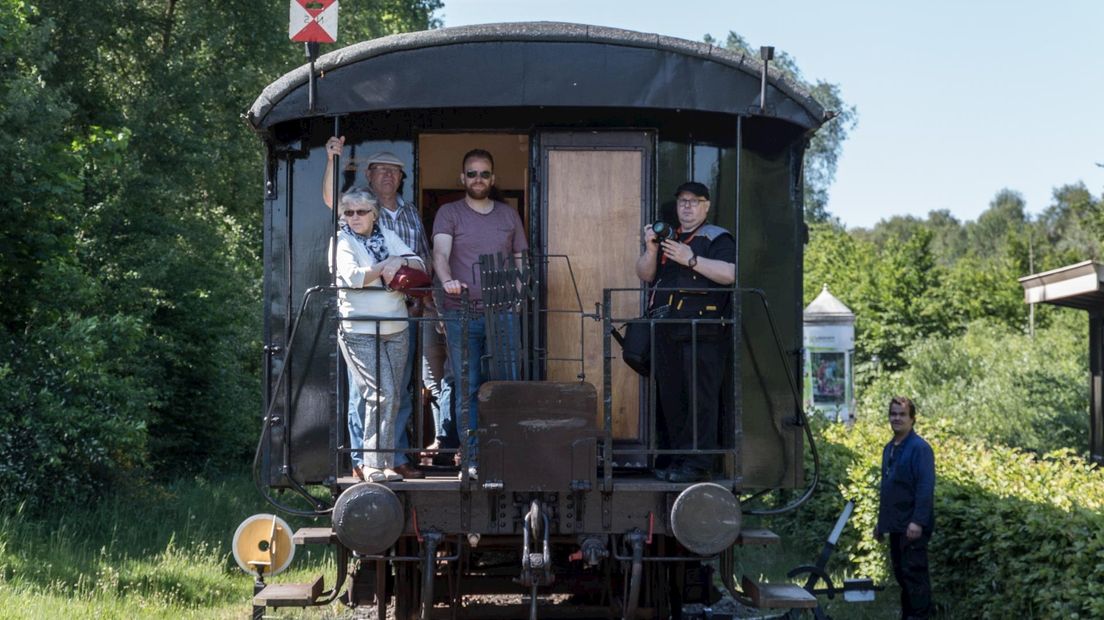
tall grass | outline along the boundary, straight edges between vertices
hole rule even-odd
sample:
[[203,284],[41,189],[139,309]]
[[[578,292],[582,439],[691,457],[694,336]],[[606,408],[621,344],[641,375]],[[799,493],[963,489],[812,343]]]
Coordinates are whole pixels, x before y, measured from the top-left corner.
[[[230,545],[233,533],[243,518],[268,510],[246,477],[238,476],[213,481],[202,478],[182,480],[167,486],[142,486],[102,499],[93,507],[72,507],[44,515],[31,516],[20,507],[0,513],[0,618],[94,618],[98,620],[121,618],[242,618],[248,615],[253,580],[235,565]],[[300,547],[290,571],[277,577],[276,581],[303,581],[325,573],[329,587],[334,575],[333,559],[329,553]],[[297,610],[282,617],[319,617],[319,611],[307,614]],[[307,520],[290,521],[295,528],[310,524]]]

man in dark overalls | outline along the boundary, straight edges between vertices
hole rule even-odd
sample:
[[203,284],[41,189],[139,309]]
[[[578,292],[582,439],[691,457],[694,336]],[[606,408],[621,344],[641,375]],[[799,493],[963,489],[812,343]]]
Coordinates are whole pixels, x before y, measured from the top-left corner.
[[[714,455],[691,454],[693,450],[714,450],[718,448],[718,414],[721,404],[721,389],[731,347],[729,327],[716,324],[698,324],[694,330],[690,324],[660,324],[656,326],[655,355],[651,365],[655,368],[658,442],[661,449],[687,450],[686,454],[656,460],[656,476],[662,479],[682,483],[709,479],[715,462]],[[687,182],[676,190],[678,227],[670,238],[659,241],[653,226],[644,227],[645,247],[636,264],[637,276],[657,289],[650,293],[649,310],[654,317],[716,319],[732,316],[730,288],[736,280],[736,240],[729,231],[706,222],[710,206],[709,189],[701,183]],[[685,290],[707,288],[717,291]]]
[[915,432],[916,407],[911,399],[899,396],[891,399],[887,413],[894,437],[883,448],[878,521],[875,530],[875,537],[880,541],[885,534],[889,534],[890,554],[894,575],[901,589],[901,618],[907,620],[921,620],[930,617],[932,607],[927,548],[934,524],[934,489],[936,480],[933,450],[929,444]]

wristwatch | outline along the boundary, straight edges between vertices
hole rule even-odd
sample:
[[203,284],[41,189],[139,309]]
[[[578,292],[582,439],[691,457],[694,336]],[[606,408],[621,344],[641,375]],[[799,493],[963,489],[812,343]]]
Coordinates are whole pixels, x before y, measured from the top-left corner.
[[688,267],[692,269],[695,268],[698,262],[698,258],[696,255],[692,255],[688,262]]

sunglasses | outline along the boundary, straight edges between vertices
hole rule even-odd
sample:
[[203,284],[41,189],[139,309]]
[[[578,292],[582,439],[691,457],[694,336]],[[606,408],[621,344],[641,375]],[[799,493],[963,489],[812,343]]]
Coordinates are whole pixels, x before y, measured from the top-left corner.
[[477,176],[485,180],[490,179],[494,172],[483,170],[485,171],[467,170],[465,172],[465,176],[470,179],[476,178]]
[[701,203],[708,202],[706,199],[701,199],[694,198],[690,199],[677,199],[677,206],[685,206],[696,207],[700,205]]
[[375,214],[374,210],[368,209],[360,209],[356,210],[344,210],[343,215],[348,218],[354,215],[363,217],[369,214]]

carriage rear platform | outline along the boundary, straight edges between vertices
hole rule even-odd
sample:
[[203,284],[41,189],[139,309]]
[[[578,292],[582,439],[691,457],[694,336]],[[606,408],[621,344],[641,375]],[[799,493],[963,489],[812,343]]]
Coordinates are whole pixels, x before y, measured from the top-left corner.
[[[735,580],[734,562],[743,547],[778,542],[771,532],[741,527],[750,501],[766,490],[803,488],[806,427],[798,395],[801,336],[801,267],[804,242],[802,164],[809,137],[831,115],[765,61],[699,43],[608,28],[556,23],[526,23],[465,27],[391,36],[337,50],[318,59],[314,81],[303,66],[268,86],[246,116],[265,144],[265,424],[255,467],[259,490],[282,510],[317,522],[294,533],[275,518],[262,545],[275,565],[272,545],[328,544],[337,554],[337,575],[306,584],[276,584],[262,556],[254,610],[342,602],[402,618],[577,617],[686,618],[763,616],[818,605],[801,587]],[[519,314],[524,346],[522,380],[491,380],[479,388],[478,472],[469,472],[469,442],[461,441],[462,467],[428,466],[426,479],[370,484],[351,477],[345,419],[345,373],[336,342],[336,314],[324,250],[335,219],[318,197],[327,137],[343,134],[360,153],[386,149],[400,156],[408,173],[402,196],[418,205],[429,230],[436,207],[456,197],[456,165],[467,148],[485,148],[495,153],[498,187],[523,220],[532,251],[500,304]],[[657,448],[652,377],[640,377],[623,363],[613,331],[641,318],[646,294],[633,270],[644,224],[673,217],[673,189],[688,179],[713,188],[712,222],[733,232],[738,245],[737,282],[729,290],[735,313],[726,319],[732,354],[726,373],[722,440],[712,481],[687,484],[657,480],[650,469],[656,457],[673,452]],[[521,602],[489,609],[473,602],[482,594],[517,594]],[[428,445],[419,398],[412,445]],[[355,155],[346,170],[359,174]],[[649,325],[681,319],[645,319]]]

